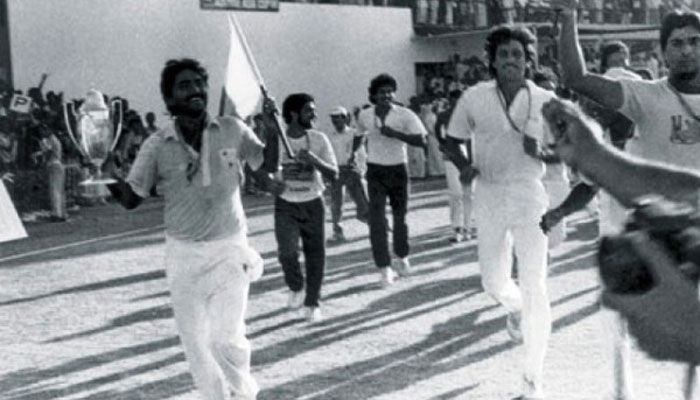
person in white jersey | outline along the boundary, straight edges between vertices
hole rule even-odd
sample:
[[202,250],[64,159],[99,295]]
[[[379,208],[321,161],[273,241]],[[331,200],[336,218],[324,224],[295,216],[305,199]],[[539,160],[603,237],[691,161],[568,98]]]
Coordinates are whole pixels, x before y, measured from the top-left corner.
[[[362,110],[358,116],[358,130],[367,137],[367,150],[368,154],[366,179],[368,184],[369,212],[368,219],[371,245],[374,261],[380,272],[380,284],[385,287],[393,284],[396,271],[401,275],[410,274],[410,263],[408,257],[410,250],[408,239],[409,233],[406,221],[409,193],[407,145],[425,148],[427,141],[427,132],[418,116],[409,109],[394,103],[394,98],[398,87],[395,79],[390,74],[381,74],[372,79],[368,91],[373,106]],[[394,253],[397,259],[393,270],[389,248],[385,212],[387,197],[391,206],[393,218],[392,228]]]
[[160,90],[168,110],[173,117],[143,143],[125,180],[120,177],[111,154],[103,167],[104,173],[113,176],[118,182],[107,186],[111,193],[127,209],[134,209],[148,196],[155,184],[159,187],[165,201],[166,271],[176,326],[197,388],[205,400],[220,400],[233,399],[256,399],[259,388],[250,371],[251,347],[245,335],[245,315],[250,282],[262,274],[263,259],[248,243],[246,221],[240,197],[241,162],[247,162],[267,184],[271,192],[278,193],[284,187],[265,172],[276,159],[276,153],[265,152],[261,142],[241,119],[230,117],[213,117],[207,114],[208,74],[198,61],[191,59],[168,60],[161,74]]
[[[506,329],[513,339],[524,341],[525,355],[521,399],[544,399],[543,380],[543,368],[551,326],[551,314],[546,285],[547,271],[547,238],[538,225],[541,216],[547,208],[548,198],[542,181],[545,171],[542,147],[553,140],[542,118],[541,107],[547,101],[556,97],[553,93],[539,87],[527,78],[537,56],[534,49],[535,37],[524,27],[501,26],[494,29],[487,37],[485,47],[493,80],[482,82],[466,90],[456,105],[448,127],[448,136],[461,140],[472,139],[473,162],[457,157],[457,161],[465,181],[476,173],[474,193],[474,210],[478,239],[478,256],[484,290],[508,310]],[[518,261],[519,287],[511,277],[513,250]]]
[[341,224],[343,213],[344,196],[346,187],[356,206],[356,218],[363,222],[367,222],[368,202],[364,181],[364,177],[356,160],[358,151],[363,145],[363,138],[354,127],[349,126],[350,115],[345,107],[339,106],[331,111],[330,116],[334,129],[328,136],[338,163],[339,173],[338,179],[332,183],[330,189],[331,213],[333,228],[333,234],[330,239],[331,242],[341,242],[345,240],[343,228]]
[[[673,11],[664,18],[660,32],[660,45],[669,70],[669,77],[655,81],[620,79],[594,74],[586,71],[578,41],[575,0],[556,0],[552,7],[562,9],[562,27],[560,59],[567,86],[606,107],[621,112],[636,125],[636,136],[628,142],[626,149],[630,154],[650,160],[667,162],[673,165],[696,168],[700,167],[697,145],[700,141],[700,15],[690,11]],[[629,376],[628,367],[618,368],[616,361],[616,398],[629,400],[633,398]],[[626,336],[623,326],[619,335]],[[621,359],[623,363],[629,357]]]
[[[462,91],[457,90],[450,93],[449,102],[449,108],[439,114],[434,129],[436,137],[439,142],[439,148],[443,155],[447,187],[450,218],[451,226],[453,230],[451,236],[447,239],[451,242],[456,243],[471,239],[472,199],[472,183],[465,184],[460,179],[460,171],[451,159],[450,154],[451,149],[446,146],[446,133],[447,125],[452,114],[453,109],[461,95]],[[455,149],[471,160],[471,143],[466,139],[465,143],[459,144]]]
[[[326,257],[325,252],[325,207],[323,199],[324,184],[323,177],[333,183],[338,177],[338,168],[333,149],[325,133],[314,129],[316,110],[314,98],[307,93],[296,93],[288,96],[283,102],[282,114],[287,126],[287,133],[294,158],[290,158],[286,151],[280,146],[280,170],[276,176],[285,183],[285,190],[275,197],[274,217],[275,235],[278,247],[278,259],[282,267],[284,278],[289,290],[288,294],[287,307],[292,310],[297,309],[303,305],[307,321],[311,323],[317,322],[322,316],[320,306],[321,287],[324,275]],[[306,275],[302,274],[299,250],[300,241],[304,256],[304,264]],[[266,106],[264,116],[268,119],[273,118],[271,111],[275,108]]]

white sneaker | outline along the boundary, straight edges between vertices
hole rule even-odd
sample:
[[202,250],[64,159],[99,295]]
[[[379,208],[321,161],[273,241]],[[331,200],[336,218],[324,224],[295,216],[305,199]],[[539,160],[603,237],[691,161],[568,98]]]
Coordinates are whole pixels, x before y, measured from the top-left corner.
[[394,281],[395,281],[396,275],[394,271],[391,267],[387,266],[388,267],[384,267],[380,268],[380,281],[379,279],[380,284],[383,288],[387,288],[392,285],[393,285]]
[[519,344],[523,343],[523,337],[521,329],[521,313],[517,312],[508,314],[506,322],[506,329],[512,341]]
[[403,277],[408,276],[412,274],[412,270],[408,257],[403,257],[405,258],[398,258],[395,262],[395,268],[398,275]]
[[317,322],[322,319],[322,315],[320,307],[317,306],[313,307],[307,307],[309,306],[305,307],[305,317],[308,323],[313,323]]
[[517,399],[528,400],[541,400],[546,398],[542,386],[541,382],[529,379],[527,377],[523,377],[523,394]]
[[300,308],[303,304],[304,298],[304,293],[302,290],[296,291],[289,290],[288,294],[287,307],[288,309],[293,310]]

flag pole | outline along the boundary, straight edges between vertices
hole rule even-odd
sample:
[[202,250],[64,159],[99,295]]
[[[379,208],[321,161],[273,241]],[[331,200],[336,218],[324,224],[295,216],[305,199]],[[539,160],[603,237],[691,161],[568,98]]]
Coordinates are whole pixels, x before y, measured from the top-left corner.
[[[248,45],[247,40],[242,30],[234,13],[229,13],[229,18],[236,31],[249,63],[252,67],[254,73],[260,85],[260,89],[264,99],[269,99],[268,93],[262,77]],[[278,118],[279,112],[276,108],[274,111],[275,116],[274,119],[275,127],[289,158],[294,158],[295,156],[290,144],[287,136],[284,132]]]

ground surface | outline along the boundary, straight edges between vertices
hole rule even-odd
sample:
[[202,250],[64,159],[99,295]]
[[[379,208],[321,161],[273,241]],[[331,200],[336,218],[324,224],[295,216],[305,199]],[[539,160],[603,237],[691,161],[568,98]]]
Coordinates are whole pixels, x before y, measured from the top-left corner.
[[[480,288],[474,241],[454,245],[445,240],[449,231],[444,182],[435,180],[413,184],[410,218],[412,261],[418,272],[387,290],[379,288],[371,258],[366,227],[355,220],[352,205],[346,202],[346,243],[329,247],[323,306],[324,320],[310,326],[298,314],[284,311],[285,289],[275,251],[270,198],[245,197],[252,243],[266,258],[266,274],[252,286],[247,322],[249,335],[254,347],[253,369],[262,389],[259,400],[309,399],[412,399],[423,400],[474,399],[507,400],[518,394],[521,350],[509,342],[504,329],[506,315]],[[111,205],[82,209],[66,224],[28,224],[31,239],[0,244],[0,400],[92,399],[122,400],[197,399],[174,327],[163,267],[162,203],[153,199],[132,213]],[[551,399],[603,399],[612,380],[597,302],[598,285],[594,265],[597,231],[596,221],[581,213],[571,225],[569,239],[553,253],[549,283],[555,325],[546,367],[546,384]],[[680,399],[681,367],[653,362],[635,351],[633,359],[637,399]]]

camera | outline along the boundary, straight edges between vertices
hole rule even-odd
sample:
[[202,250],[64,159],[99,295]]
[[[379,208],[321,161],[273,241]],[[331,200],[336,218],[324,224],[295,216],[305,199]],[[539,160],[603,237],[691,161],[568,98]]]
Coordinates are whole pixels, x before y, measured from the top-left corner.
[[631,216],[622,234],[615,236],[607,236],[602,238],[598,252],[599,271],[603,284],[608,291],[620,294],[642,294],[653,288],[654,278],[648,268],[635,252],[631,238],[634,232],[645,231],[653,241],[659,243],[676,262],[682,272],[688,279],[697,284],[700,276],[700,212],[689,204],[670,201],[660,196],[647,196],[635,202]]

